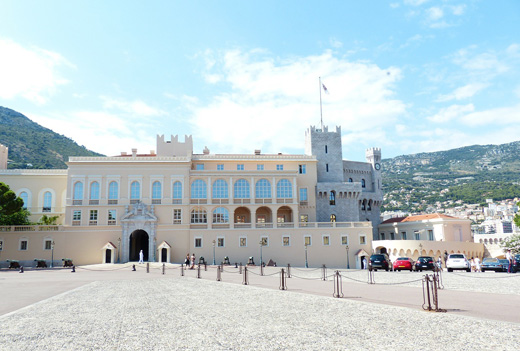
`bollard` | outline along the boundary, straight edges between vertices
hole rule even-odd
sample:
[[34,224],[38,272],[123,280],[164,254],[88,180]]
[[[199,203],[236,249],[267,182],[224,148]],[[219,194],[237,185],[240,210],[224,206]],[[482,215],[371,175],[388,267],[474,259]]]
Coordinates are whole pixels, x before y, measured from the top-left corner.
[[217,276],[216,280],[219,281],[221,281],[221,267],[220,264],[217,268]]
[[197,278],[199,279],[201,278],[201,274],[200,273],[201,267],[200,262],[197,267]]
[[164,276],[165,272],[165,263],[163,263],[162,268],[162,273]]
[[[429,276],[427,273],[424,278],[425,284],[426,282],[426,286],[427,298],[428,306],[427,310],[430,311],[432,310],[430,296],[430,289],[429,285],[430,279],[429,281]],[[424,284],[423,287],[424,289]]]
[[75,265],[73,265],[72,268],[71,272],[74,273],[75,271]]
[[181,267],[181,276],[184,276],[184,266],[182,263],[180,269]]
[[262,264],[260,267],[260,275],[263,276],[264,276],[264,267]]
[[243,269],[242,263],[240,263],[239,270],[239,274],[242,274],[242,267]]
[[343,298],[344,296],[342,290],[342,279],[339,271],[336,271],[334,277],[334,288],[333,297],[338,298]]
[[134,265],[133,263],[132,270],[132,271],[136,271],[135,263]]
[[280,274],[280,285],[279,289],[282,290],[287,290],[286,280],[285,273],[284,269],[282,267]]
[[149,262],[147,262],[146,265],[146,273],[149,273]]
[[243,282],[242,284],[244,285],[248,285],[249,284],[248,279],[247,267],[244,267]]
[[238,263],[235,262],[235,268],[238,268]]
[[287,278],[291,278],[291,274],[290,269],[291,268],[290,264],[287,264]]
[[322,280],[325,281],[326,281],[327,277],[326,270],[326,266],[324,263],[322,266]]
[[20,268],[19,274],[20,273],[24,273],[24,269],[22,265]]

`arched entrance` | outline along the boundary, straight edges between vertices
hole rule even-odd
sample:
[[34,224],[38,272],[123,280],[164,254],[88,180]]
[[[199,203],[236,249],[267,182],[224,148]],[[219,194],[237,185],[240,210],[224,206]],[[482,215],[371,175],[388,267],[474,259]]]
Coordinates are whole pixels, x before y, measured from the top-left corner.
[[130,261],[139,261],[139,253],[142,249],[144,256],[144,261],[149,261],[149,237],[147,233],[143,230],[135,230],[130,236],[129,241],[130,239],[130,246],[129,257]]
[[161,251],[161,261],[159,262],[168,262],[168,249],[166,248],[162,248]]
[[108,249],[106,249],[105,252],[105,263],[112,263],[111,259],[112,255],[112,250]]

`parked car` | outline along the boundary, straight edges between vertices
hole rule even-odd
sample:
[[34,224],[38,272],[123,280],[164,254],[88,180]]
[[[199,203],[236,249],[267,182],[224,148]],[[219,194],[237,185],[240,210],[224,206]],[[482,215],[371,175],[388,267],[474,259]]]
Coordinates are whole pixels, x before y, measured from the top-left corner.
[[516,273],[516,272],[520,271],[520,254],[516,254],[517,255],[514,255],[513,272]]
[[415,263],[415,270],[417,271],[430,270],[434,270],[435,266],[435,263],[433,257],[429,256],[420,256]]
[[[499,259],[499,262],[502,268],[501,272],[508,272],[509,265],[509,261],[506,259]],[[514,265],[513,267],[513,272],[514,270]]]
[[493,271],[497,272],[498,271],[502,271],[502,266],[498,258],[484,258],[482,262],[481,269],[482,272],[489,271]]
[[385,253],[383,254],[374,254],[370,256],[369,263],[369,270],[372,270],[377,271],[377,269],[384,269],[388,272],[391,268],[391,262],[387,254]]
[[407,270],[412,271],[413,269],[414,263],[412,259],[408,257],[399,257],[394,261],[393,266],[393,270],[396,271]]
[[466,270],[467,272],[471,272],[471,265],[469,261],[468,261],[463,253],[458,253],[454,254],[450,254],[446,262],[446,265],[448,272],[452,272],[454,270]]

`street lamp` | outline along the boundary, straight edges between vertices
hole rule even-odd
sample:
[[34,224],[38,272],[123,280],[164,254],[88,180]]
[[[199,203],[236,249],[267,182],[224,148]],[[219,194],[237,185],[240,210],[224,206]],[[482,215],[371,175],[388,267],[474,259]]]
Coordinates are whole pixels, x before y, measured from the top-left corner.
[[216,263],[215,260],[215,251],[216,241],[214,240],[212,241],[213,247],[213,265],[217,264]]
[[305,268],[308,268],[308,261],[307,250],[308,244],[306,243],[304,244],[305,250]]
[[118,241],[118,248],[117,252],[118,254],[117,259],[117,263],[120,263],[120,253],[121,243],[121,239],[119,236]]
[[54,239],[51,243],[51,260],[50,267],[53,268],[53,256],[54,246],[55,244]]
[[349,260],[349,247],[347,244],[346,246],[345,249],[346,247],[347,257],[347,269],[350,269]]

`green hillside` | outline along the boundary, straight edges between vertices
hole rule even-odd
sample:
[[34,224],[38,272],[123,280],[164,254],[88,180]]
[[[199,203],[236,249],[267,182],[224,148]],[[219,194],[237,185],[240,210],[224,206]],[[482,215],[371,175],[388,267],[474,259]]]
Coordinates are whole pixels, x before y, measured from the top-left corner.
[[58,168],[62,169],[66,168],[66,162],[70,156],[101,156],[100,154],[90,151],[83,146],[80,146],[71,139],[47,129],[32,121],[22,114],[10,109],[0,106],[0,143],[9,147],[9,160],[8,169],[21,168],[34,168],[38,169],[53,168]]

